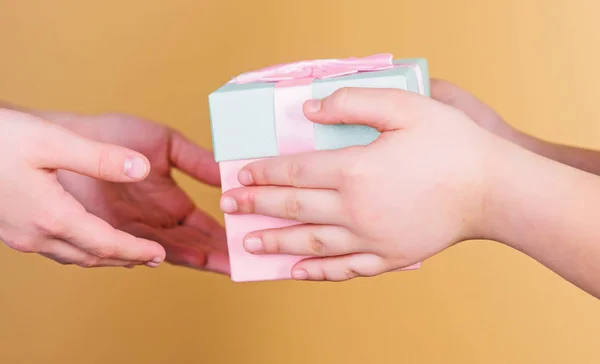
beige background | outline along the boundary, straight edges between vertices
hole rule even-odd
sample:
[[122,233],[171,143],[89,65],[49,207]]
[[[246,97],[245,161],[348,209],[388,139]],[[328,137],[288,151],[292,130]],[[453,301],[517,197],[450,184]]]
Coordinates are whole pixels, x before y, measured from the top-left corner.
[[[494,105],[512,124],[548,139],[600,148],[600,111],[598,107],[600,68],[598,2],[591,0],[423,0],[403,1],[301,0],[172,0],[0,0],[0,98],[29,106],[91,112],[128,112],[174,125],[203,146],[210,147],[207,94],[239,72],[274,63],[318,57],[340,57],[390,51],[399,57],[423,56],[429,58],[432,75],[456,81]],[[290,363],[600,363],[598,336],[600,309],[597,301],[582,293],[530,259],[494,243],[476,242],[456,247],[428,261],[422,270],[339,284],[312,284],[288,282],[233,284],[226,278],[180,268],[121,270],[89,270],[62,267],[45,259],[0,248],[0,363]],[[179,179],[196,201],[218,217],[218,193],[179,175]]]

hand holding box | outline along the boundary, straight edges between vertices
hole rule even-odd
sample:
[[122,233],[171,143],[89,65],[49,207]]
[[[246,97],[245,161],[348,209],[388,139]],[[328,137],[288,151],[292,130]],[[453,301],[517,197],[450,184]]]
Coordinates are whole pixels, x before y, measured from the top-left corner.
[[[394,60],[388,53],[362,58],[304,61],[290,64],[278,65],[240,75],[210,95],[209,99],[215,158],[220,166],[223,192],[241,186],[237,180],[238,171],[245,165],[257,159],[315,150],[335,149],[372,143],[380,134],[375,130],[366,126],[348,125],[318,125],[306,120],[302,112],[302,104],[309,99],[326,97],[338,89],[348,87],[398,88],[429,96],[429,78],[427,64],[424,59]],[[231,267],[231,278],[235,281],[248,281],[289,279],[292,266],[303,257],[281,255],[257,256],[245,251],[242,244],[244,236],[252,231],[293,225],[297,222],[256,215],[225,215],[225,221]],[[407,268],[418,268],[418,265]]]

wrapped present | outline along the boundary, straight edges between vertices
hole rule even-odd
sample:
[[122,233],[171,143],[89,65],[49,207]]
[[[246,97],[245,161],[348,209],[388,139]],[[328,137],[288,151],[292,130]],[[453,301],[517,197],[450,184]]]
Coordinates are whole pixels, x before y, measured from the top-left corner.
[[[326,125],[314,124],[306,119],[302,111],[303,103],[309,99],[326,97],[341,87],[397,88],[430,96],[428,67],[425,59],[408,59],[394,60],[391,54],[380,54],[362,58],[314,60],[273,66],[240,75],[209,95],[209,104],[215,161],[219,162],[223,192],[240,186],[237,177],[239,170],[245,165],[258,159],[315,150],[337,149],[352,146],[369,144],[377,138],[379,133],[373,128],[357,125]],[[290,279],[292,266],[304,257],[281,255],[254,255],[246,252],[243,246],[243,238],[252,231],[295,225],[297,222],[257,215],[225,215],[225,224],[231,268],[231,279],[236,282]],[[418,269],[418,264],[404,269]]]

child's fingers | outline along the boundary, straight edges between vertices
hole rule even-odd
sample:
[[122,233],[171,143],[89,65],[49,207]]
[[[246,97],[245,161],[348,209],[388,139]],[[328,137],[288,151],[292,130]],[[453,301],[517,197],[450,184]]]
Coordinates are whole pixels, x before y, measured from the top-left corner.
[[343,281],[358,277],[368,277],[381,274],[389,270],[384,260],[377,255],[366,253],[354,254],[336,257],[318,258],[313,258],[304,260],[296,264],[292,269],[292,278],[299,280],[328,281]]
[[358,240],[350,231],[343,227],[327,225],[311,225],[307,224],[277,229],[272,229],[250,233],[244,240],[244,247],[248,252],[256,254],[285,254],[305,256],[333,256],[344,255],[359,252],[359,248]]
[[347,149],[343,151],[320,151],[275,157],[250,163],[241,170],[238,176],[240,183],[244,185],[271,185],[307,188],[336,189],[342,184],[345,172],[351,167],[351,163],[354,159]]
[[246,187],[229,190],[222,196],[220,205],[223,212],[229,214],[255,214],[293,220],[307,223],[330,224],[338,225],[343,224],[346,219],[347,214],[343,208],[341,196],[337,191],[327,190],[300,189],[285,187]]

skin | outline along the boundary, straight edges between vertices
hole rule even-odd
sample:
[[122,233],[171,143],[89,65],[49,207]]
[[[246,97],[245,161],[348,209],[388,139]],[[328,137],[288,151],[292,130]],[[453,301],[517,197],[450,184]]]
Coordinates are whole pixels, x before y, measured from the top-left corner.
[[4,104],[0,112],[0,127],[3,131],[0,144],[0,165],[2,169],[0,180],[0,239],[9,246],[22,252],[39,253],[62,264],[76,264],[84,267],[117,266],[133,267],[142,263],[154,268],[164,261],[179,265],[227,274],[229,270],[224,229],[213,219],[199,209],[172,178],[172,170],[176,168],[206,184],[216,186],[220,184],[218,168],[210,152],[198,147],[170,128],[126,115],[108,115],[90,116],[29,110]]
[[444,80],[432,79],[431,84],[431,95],[433,99],[459,109],[480,126],[492,133],[537,154],[584,171],[600,175],[600,155],[598,151],[558,144],[545,141],[517,130],[509,124],[492,108],[465,90],[456,85]]
[[[363,89],[341,89],[322,100],[309,100],[303,108],[308,120],[323,124],[361,124],[376,128],[383,134],[371,145],[331,151],[318,151],[257,161],[242,169],[238,177],[244,187],[228,191],[221,198],[221,208],[225,213],[236,214],[254,213],[300,221],[302,225],[250,233],[245,240],[246,249],[255,254],[273,254],[278,253],[313,256],[294,265],[292,276],[297,279],[341,281],[360,276],[372,276],[412,265],[463,241],[473,239],[495,240],[527,254],[591,294],[600,297],[600,267],[596,264],[600,259],[600,229],[596,228],[596,216],[600,216],[600,177],[553,160],[517,145],[524,139],[507,140],[489,131],[499,126],[480,127],[485,121],[473,122],[479,110],[470,109],[471,115],[459,107],[401,90]],[[559,147],[571,151],[568,161],[581,163],[577,150]],[[541,148],[541,143],[527,144],[531,149]],[[454,100],[465,100],[453,94]]]

